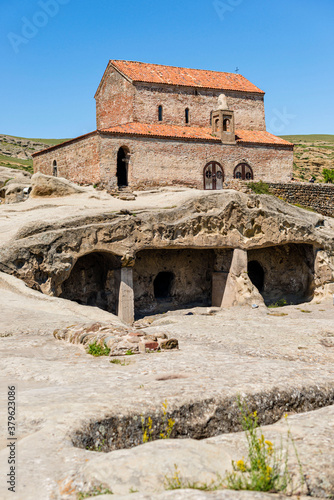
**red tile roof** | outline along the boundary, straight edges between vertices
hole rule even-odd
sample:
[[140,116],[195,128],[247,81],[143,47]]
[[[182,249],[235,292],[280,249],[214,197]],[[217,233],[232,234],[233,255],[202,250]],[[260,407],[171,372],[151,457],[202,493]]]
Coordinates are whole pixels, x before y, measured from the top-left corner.
[[[32,154],[33,157],[37,156],[46,152],[61,148],[67,145],[87,138],[100,132],[105,134],[116,135],[152,137],[158,138],[175,139],[205,141],[219,143],[220,139],[212,134],[211,128],[182,126],[157,123],[149,124],[136,122],[132,122],[93,132],[67,141]],[[293,144],[285,140],[275,136],[265,131],[254,131],[236,130],[236,140],[237,144],[256,144],[269,145],[288,146],[293,147]]]
[[253,84],[240,74],[203,70],[192,69],[137,62],[113,60],[109,62],[124,75],[131,79],[134,82],[140,82],[172,85],[189,87],[213,89],[238,91],[259,93],[264,95],[264,92]]
[[133,135],[171,138],[194,139],[201,140],[220,141],[216,137],[211,135],[211,128],[181,126],[169,124],[155,123],[150,124],[135,122],[131,123],[128,123],[101,130],[101,132],[116,135]]
[[258,131],[240,130],[236,130],[236,138],[238,143],[250,143],[269,144],[273,144],[289,146],[293,146],[293,144],[289,142],[266,131]]
[[[152,137],[209,141],[220,142],[220,139],[212,134],[211,128],[195,127],[172,125],[157,123],[148,124],[136,122],[132,122],[102,130],[99,132],[115,135],[128,135]],[[270,145],[292,146],[292,144],[285,140],[275,136],[265,131],[254,131],[236,130],[236,139],[237,143],[265,144]]]

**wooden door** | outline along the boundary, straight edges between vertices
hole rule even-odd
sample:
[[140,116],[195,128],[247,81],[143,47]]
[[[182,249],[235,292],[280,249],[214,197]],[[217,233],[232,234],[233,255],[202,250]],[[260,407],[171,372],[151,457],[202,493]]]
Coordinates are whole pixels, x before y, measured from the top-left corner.
[[219,190],[223,189],[224,176],[224,172],[222,167],[219,163],[215,161],[211,161],[205,166],[204,171],[204,190]]

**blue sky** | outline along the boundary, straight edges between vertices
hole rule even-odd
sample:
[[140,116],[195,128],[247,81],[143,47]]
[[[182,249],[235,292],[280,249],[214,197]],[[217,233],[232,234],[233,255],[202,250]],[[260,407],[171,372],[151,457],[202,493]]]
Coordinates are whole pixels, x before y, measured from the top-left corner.
[[266,92],[265,98],[267,129],[276,135],[321,133],[334,134],[334,107],[333,90],[334,0],[161,0],[1,0],[0,38],[1,69],[0,78],[0,133],[29,137],[56,138],[73,137],[96,129],[94,95],[109,59],[124,59],[179,66],[234,72],[238,68],[243,75]]

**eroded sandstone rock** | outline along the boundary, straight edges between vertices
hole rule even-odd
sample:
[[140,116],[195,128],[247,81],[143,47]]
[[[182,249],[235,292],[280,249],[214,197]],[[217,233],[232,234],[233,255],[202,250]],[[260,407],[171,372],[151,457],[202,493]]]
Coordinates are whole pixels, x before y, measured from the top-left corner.
[[60,178],[46,175],[39,173],[33,175],[31,180],[32,186],[31,197],[51,197],[49,196],[57,197],[66,196],[85,192],[85,190],[77,185],[71,182],[64,178]]

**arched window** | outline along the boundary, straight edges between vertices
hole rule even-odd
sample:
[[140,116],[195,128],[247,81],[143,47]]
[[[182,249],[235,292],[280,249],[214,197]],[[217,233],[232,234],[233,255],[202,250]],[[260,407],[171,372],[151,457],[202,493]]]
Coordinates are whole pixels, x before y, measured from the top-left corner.
[[234,177],[235,179],[244,180],[251,180],[254,178],[252,169],[251,168],[248,164],[244,163],[240,163],[234,170]]
[[158,121],[161,121],[159,122],[163,121],[163,109],[162,105],[159,105],[158,110]]
[[55,159],[53,162],[53,166],[52,175],[55,177],[57,177],[58,173],[57,161]]
[[219,122],[220,122],[219,118],[216,118],[214,124],[214,126],[215,132],[219,132]]
[[230,132],[230,119],[226,118],[225,120],[224,118],[223,127],[223,131],[228,132]]
[[185,123],[188,124],[189,124],[190,118],[189,108],[186,108],[185,111]]

